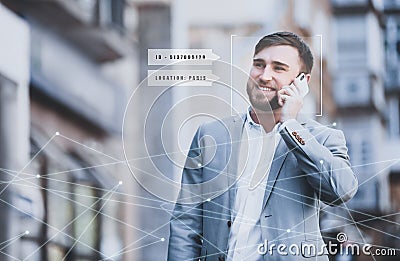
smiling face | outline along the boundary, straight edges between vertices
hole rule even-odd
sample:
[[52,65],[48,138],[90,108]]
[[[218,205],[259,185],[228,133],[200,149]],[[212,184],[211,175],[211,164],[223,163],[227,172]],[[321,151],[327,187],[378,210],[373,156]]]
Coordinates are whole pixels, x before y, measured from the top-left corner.
[[277,92],[284,86],[290,85],[295,78],[300,73],[301,67],[301,63],[297,48],[287,45],[278,45],[267,47],[258,52],[254,57],[249,79],[247,83],[247,93],[253,108],[263,111],[268,111],[275,110],[279,108]]

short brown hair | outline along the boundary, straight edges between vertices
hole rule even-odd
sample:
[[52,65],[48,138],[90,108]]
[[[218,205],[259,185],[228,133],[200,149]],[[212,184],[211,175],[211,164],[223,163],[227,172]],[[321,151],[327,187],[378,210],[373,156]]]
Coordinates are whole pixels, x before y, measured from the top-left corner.
[[313,56],[309,47],[299,36],[291,32],[277,32],[265,36],[261,39],[259,41],[255,47],[254,56],[259,52],[265,48],[273,46],[286,45],[291,46],[297,49],[299,54],[300,59],[303,65],[302,69],[306,73],[311,73],[313,65]]

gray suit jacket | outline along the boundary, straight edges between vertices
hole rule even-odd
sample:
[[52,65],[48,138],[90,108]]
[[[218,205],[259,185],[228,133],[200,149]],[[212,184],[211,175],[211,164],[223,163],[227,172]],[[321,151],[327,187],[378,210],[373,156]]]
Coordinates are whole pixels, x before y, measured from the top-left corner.
[[[350,166],[344,135],[341,131],[326,127],[312,120],[300,123],[293,120],[286,123],[279,131],[282,138],[277,146],[265,189],[262,212],[260,219],[263,241],[267,240],[269,244],[284,244],[287,250],[293,243],[299,247],[312,244],[319,250],[323,243],[319,227],[318,212],[319,199],[328,205],[338,205],[350,199],[356,193],[358,182]],[[198,129],[192,142],[182,177],[182,184],[205,184],[204,186],[194,187],[193,192],[182,188],[174,209],[170,224],[170,233],[168,253],[168,261],[197,260],[226,260],[228,241],[232,219],[231,211],[235,198],[235,184],[241,137],[244,125],[245,114],[205,124]],[[284,256],[285,260],[328,260],[326,255],[320,256],[310,252]],[[222,184],[220,194],[210,194],[207,182],[214,179]],[[281,260],[282,256],[275,252],[265,254],[265,260]],[[192,197],[193,203],[182,200]],[[209,146],[209,140],[214,140],[213,146]]]

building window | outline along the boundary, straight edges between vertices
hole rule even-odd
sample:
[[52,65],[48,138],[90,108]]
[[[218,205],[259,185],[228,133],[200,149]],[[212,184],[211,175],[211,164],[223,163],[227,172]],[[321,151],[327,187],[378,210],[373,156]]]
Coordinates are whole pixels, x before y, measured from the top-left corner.
[[97,23],[101,26],[103,26],[108,27],[106,26],[112,27],[122,33],[124,32],[124,14],[125,0],[100,0],[98,1],[97,12]]
[[[53,177],[48,177],[47,188],[45,195],[48,203],[45,211],[48,225],[44,224],[44,228],[46,237],[41,241],[49,242],[46,247],[49,260],[61,260],[65,257],[69,260],[98,260],[102,258],[99,253],[100,239],[99,233],[102,215],[98,215],[102,201],[101,197],[98,191],[99,185],[94,179],[89,179],[83,181],[75,178],[73,172],[67,172],[62,174],[58,174]],[[62,168],[51,167],[49,173],[65,172]],[[86,177],[91,175],[86,173]],[[60,255],[63,258],[59,259]]]
[[[35,232],[23,237],[22,241],[21,260],[29,256],[29,260],[41,261],[48,260],[87,261],[100,260],[119,251],[122,246],[121,232],[118,223],[120,219],[119,214],[118,196],[109,189],[117,184],[108,184],[107,188],[95,178],[100,174],[95,170],[87,169],[88,165],[69,154],[50,155],[42,152],[40,156],[36,157],[32,164],[35,168],[34,172],[39,173],[40,178],[36,179],[43,202],[43,212],[42,223],[38,220],[35,224],[35,228],[30,230]],[[39,150],[40,146],[31,139],[32,156]],[[108,237],[112,238],[114,246],[106,246],[104,240]],[[117,261],[122,259],[122,255],[112,258]],[[114,180],[108,182],[114,183]]]
[[368,169],[368,165],[371,161],[371,158],[372,146],[371,142],[366,139],[361,138],[357,135],[351,136],[352,135],[347,135],[347,139],[346,143],[348,150],[348,154],[350,158],[351,164],[358,169],[362,168],[363,169]]
[[92,257],[96,259],[101,258],[92,250],[99,249],[100,241],[99,233],[102,215],[97,212],[100,211],[102,200],[99,200],[100,194],[91,187],[95,184],[87,183],[85,184],[77,185],[72,188],[73,192],[74,202],[75,202],[73,212],[76,219],[73,225],[73,229],[75,249],[76,256],[80,258],[88,257],[88,258]]
[[75,0],[80,9],[82,10],[82,14],[87,22],[98,25],[104,27],[110,26],[122,33],[124,28],[124,16],[125,0]]
[[370,155],[372,150],[370,141],[364,140],[363,140],[361,144],[361,161],[363,168],[367,168],[368,167],[367,164],[371,163],[371,155]]
[[357,84],[353,83],[355,82],[350,82],[347,89],[348,89],[348,91],[352,94],[356,94],[358,92],[358,88]]

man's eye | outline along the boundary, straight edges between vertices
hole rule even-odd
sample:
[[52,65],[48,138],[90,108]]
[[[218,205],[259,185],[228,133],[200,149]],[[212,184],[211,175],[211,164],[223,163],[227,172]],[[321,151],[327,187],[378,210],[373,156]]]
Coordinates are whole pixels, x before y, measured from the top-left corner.
[[278,71],[283,71],[286,69],[283,67],[279,66],[275,66],[274,69]]
[[262,63],[254,63],[254,65],[253,63],[254,67],[259,68],[264,68],[264,64]]

